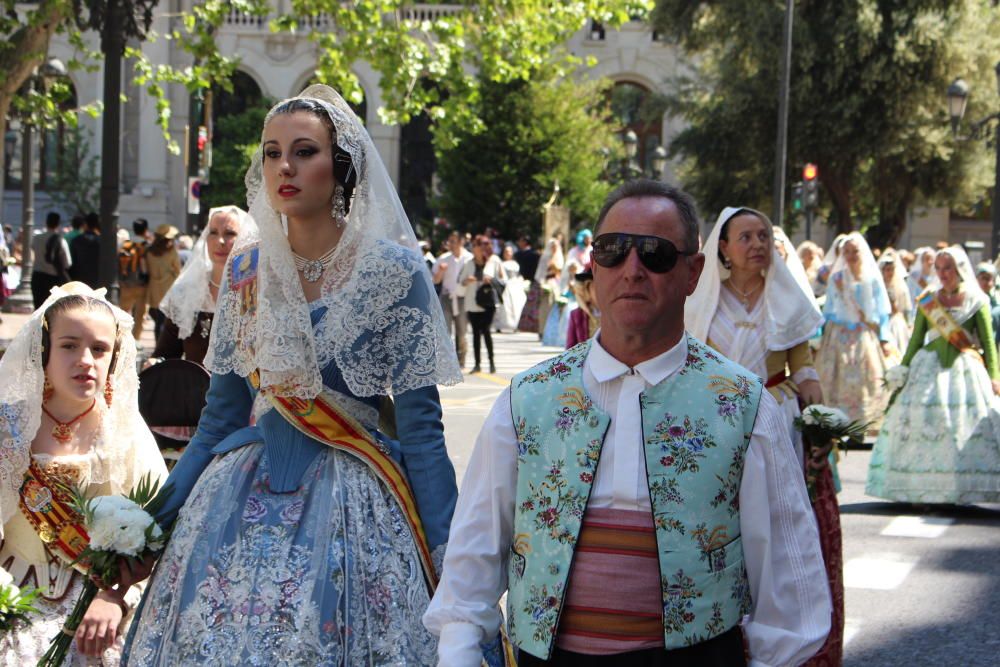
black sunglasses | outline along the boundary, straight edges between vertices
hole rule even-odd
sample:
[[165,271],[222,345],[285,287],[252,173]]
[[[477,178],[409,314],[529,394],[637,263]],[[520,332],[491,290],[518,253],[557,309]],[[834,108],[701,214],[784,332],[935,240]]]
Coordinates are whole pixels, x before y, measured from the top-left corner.
[[599,265],[606,268],[612,268],[622,263],[630,253],[632,248],[636,249],[641,263],[649,270],[655,273],[667,273],[676,265],[678,257],[694,255],[697,251],[679,251],[671,241],[659,237],[622,233],[605,233],[596,237],[593,242],[592,258]]

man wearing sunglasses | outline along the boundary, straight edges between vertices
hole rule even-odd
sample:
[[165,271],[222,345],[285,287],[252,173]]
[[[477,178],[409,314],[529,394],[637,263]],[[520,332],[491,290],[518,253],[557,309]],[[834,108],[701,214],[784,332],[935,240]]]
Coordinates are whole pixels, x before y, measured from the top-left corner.
[[479,436],[456,508],[441,582],[423,620],[439,638],[440,666],[478,666],[479,643],[494,638],[502,619],[495,605],[506,590],[509,638],[520,649],[519,666],[653,665],[727,667],[745,665],[744,638],[752,666],[801,665],[821,646],[829,630],[831,607],[817,532],[799,466],[777,404],[755,376],[684,333],[684,303],[697,284],[705,258],[698,252],[698,224],[694,203],[686,193],[657,181],[627,182],[610,195],[600,215],[592,256],[595,290],[603,321],[595,337],[521,374],[498,399]]

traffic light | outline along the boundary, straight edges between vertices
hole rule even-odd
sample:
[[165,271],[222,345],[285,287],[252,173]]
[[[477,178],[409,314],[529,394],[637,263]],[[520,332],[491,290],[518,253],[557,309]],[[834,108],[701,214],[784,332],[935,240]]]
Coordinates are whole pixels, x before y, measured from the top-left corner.
[[802,211],[803,207],[803,186],[801,182],[798,182],[792,185],[792,210],[797,213]]
[[818,203],[818,169],[816,165],[812,163],[807,163],[803,169],[803,203],[806,208],[811,209],[816,207]]

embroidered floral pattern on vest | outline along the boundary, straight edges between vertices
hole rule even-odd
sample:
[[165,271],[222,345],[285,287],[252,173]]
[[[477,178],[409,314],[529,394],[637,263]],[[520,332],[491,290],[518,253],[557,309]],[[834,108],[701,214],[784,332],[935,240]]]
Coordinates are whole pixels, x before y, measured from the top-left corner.
[[737,426],[737,417],[750,401],[751,390],[750,379],[740,375],[734,377],[712,376],[712,381],[708,386],[717,393],[715,403],[717,407],[717,414],[732,426]]
[[[680,373],[640,394],[647,480],[657,543],[663,605],[664,643],[670,649],[705,641],[736,625],[749,607],[750,598],[740,537],[738,495],[746,449],[763,387],[759,381],[689,336],[687,361]],[[585,343],[514,378],[511,397],[512,415],[518,442],[518,469],[513,538],[509,559],[508,624],[514,645],[545,659],[553,647],[575,547],[611,418],[594,405],[583,387],[582,370],[591,342]]]
[[673,416],[668,413],[664,419],[656,424],[652,436],[647,439],[647,443],[659,446],[662,456],[659,461],[664,467],[672,468],[677,474],[700,471],[698,461],[705,457],[704,449],[716,447],[716,443],[709,433],[707,420],[700,418],[693,420],[687,416],[680,418]]

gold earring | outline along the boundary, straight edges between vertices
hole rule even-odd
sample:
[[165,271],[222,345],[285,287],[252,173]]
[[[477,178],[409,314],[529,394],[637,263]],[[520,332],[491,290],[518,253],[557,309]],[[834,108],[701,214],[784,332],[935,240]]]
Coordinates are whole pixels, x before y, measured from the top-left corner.
[[43,383],[43,402],[49,401],[52,397],[54,393],[54,388],[47,376],[45,376]]
[[111,383],[111,379],[109,376],[106,380],[105,386],[103,394],[106,405],[110,408],[112,404],[114,391]]

